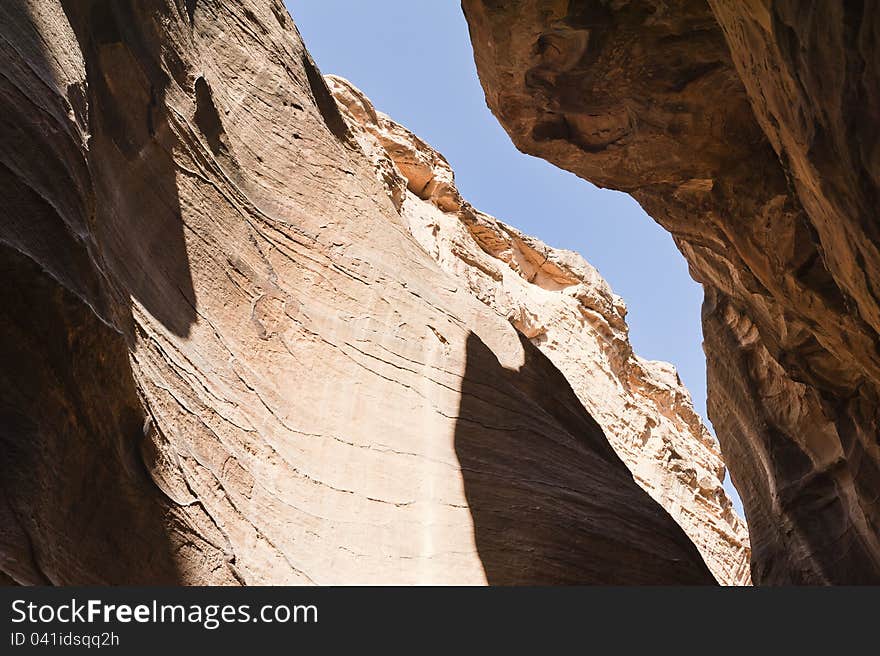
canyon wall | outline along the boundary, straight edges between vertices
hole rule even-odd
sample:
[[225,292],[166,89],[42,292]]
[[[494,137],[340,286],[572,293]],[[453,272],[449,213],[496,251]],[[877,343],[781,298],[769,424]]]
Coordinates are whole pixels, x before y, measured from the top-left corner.
[[726,471],[716,442],[693,409],[690,396],[671,364],[644,360],[634,353],[629,341],[624,300],[614,294],[597,271],[574,252],[554,249],[474,208],[462,198],[455,185],[453,172],[445,158],[407,129],[380,112],[360,90],[343,78],[327,76],[328,84],[355,138],[376,166],[377,176],[418,242],[448,272],[481,301],[507,319],[560,369],[589,413],[598,421],[612,446],[634,474],[635,480],[672,515],[698,548],[708,566],[721,584],[740,585],[749,583],[748,533],[744,523],[735,513],[722,485]]
[[877,2],[798,2],[794,0],[635,0],[616,2],[577,0],[463,0],[477,67],[490,107],[521,150],[546,159],[594,183],[631,193],[672,235],[704,290],[703,325],[708,366],[709,412],[749,521],[754,583],[880,583],[880,444],[878,438],[880,367],[880,256],[877,214],[880,185],[880,19]]
[[0,3],[0,204],[0,260],[5,280],[0,296],[0,578],[23,584],[186,583],[211,584],[308,583],[714,583],[697,549],[664,509],[640,488],[563,375],[541,351],[430,256],[410,233],[405,189],[391,196],[343,118],[280,0],[38,0]]

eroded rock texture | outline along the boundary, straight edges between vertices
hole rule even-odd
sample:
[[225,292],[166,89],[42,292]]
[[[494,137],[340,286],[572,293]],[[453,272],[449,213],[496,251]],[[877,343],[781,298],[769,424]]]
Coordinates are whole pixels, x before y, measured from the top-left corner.
[[377,110],[361,91],[342,78],[327,75],[328,84],[356,138],[375,165],[379,179],[420,245],[479,299],[505,317],[559,368],[589,413],[599,422],[611,444],[633,473],[637,482],[672,515],[699,549],[711,571],[724,585],[749,583],[748,529],[735,513],[722,485],[725,473],[718,446],[693,409],[690,397],[670,363],[643,360],[634,353],[629,342],[624,300],[614,294],[596,270],[575,253],[554,249],[473,208],[460,196],[447,160],[415,135]]
[[0,491],[0,571],[18,583],[711,583],[712,576],[683,530],[637,484],[558,369],[511,325],[439,266],[418,244],[343,119],[280,0],[44,0],[0,3],[0,259],[5,283],[0,294]]
[[671,233],[706,291],[703,318],[709,382],[709,412],[746,510],[753,552],[752,575],[756,583],[880,583],[880,445],[878,439],[880,257],[877,213],[880,176],[880,13],[876,2],[638,0],[615,2],[576,0],[464,1],[477,65],[489,105],[520,149],[545,158],[597,184],[629,192]]

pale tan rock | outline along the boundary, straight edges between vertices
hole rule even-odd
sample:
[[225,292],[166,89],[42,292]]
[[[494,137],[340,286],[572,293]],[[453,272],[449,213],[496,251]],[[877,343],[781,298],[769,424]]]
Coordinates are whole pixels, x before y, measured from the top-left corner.
[[[397,205],[415,239],[441,266],[536,345],[562,372],[585,407],[601,425],[610,442],[632,472],[637,482],[672,515],[699,549],[709,567],[720,583],[738,585],[750,583],[748,533],[722,486],[726,472],[717,443],[693,409],[690,396],[670,363],[644,360],[632,352],[625,319],[626,306],[593,267],[574,252],[554,249],[475,209],[462,200],[447,161],[436,151],[384,114],[377,112],[362,92],[345,79],[330,75],[325,77],[354,135],[374,164],[390,198],[396,199],[398,188],[407,187],[405,198]],[[398,173],[388,181],[389,160]],[[429,187],[432,193],[414,193]]]

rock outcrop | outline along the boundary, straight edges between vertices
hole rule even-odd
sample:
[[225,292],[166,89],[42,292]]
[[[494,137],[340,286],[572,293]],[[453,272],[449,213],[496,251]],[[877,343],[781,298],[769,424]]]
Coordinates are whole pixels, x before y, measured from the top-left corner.
[[490,107],[521,150],[540,156],[597,184],[629,192],[673,236],[705,292],[703,319],[709,383],[709,413],[746,511],[753,550],[752,576],[755,583],[880,583],[880,340],[880,236],[876,224],[880,187],[880,13],[876,2],[799,2],[783,0],[633,0],[618,2],[575,0],[521,0],[509,3],[464,0],[477,67]]
[[[6,210],[0,230],[0,362],[0,571],[17,583],[674,583],[714,583],[698,551],[671,517],[639,487],[560,372],[542,352],[432,259],[414,239],[394,203],[406,207],[406,193],[388,195],[339,111],[280,0],[45,0],[0,3],[0,202]],[[443,206],[445,180],[420,188]]]
[[347,80],[330,75],[327,82],[355,138],[374,163],[378,177],[415,238],[436,261],[484,303],[506,318],[559,368],[641,486],[670,513],[697,546],[713,574],[725,585],[749,583],[748,532],[722,487],[725,471],[717,443],[694,411],[689,395],[671,364],[638,358],[629,344],[625,302],[613,293],[599,273],[576,253],[554,249],[481,212],[464,201],[455,186],[453,173],[446,159],[412,133],[374,108],[370,100]]

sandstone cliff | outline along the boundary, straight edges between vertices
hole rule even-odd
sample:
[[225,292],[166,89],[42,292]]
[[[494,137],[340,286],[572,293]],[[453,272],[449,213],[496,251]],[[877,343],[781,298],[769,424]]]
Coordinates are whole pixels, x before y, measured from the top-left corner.
[[[423,251],[393,203],[407,203],[402,189],[389,200],[373,166],[354,139],[280,0],[43,0],[0,3],[0,203],[6,209],[0,228],[0,362],[0,571],[18,583],[712,583],[712,576],[683,530],[637,484],[551,360]],[[431,197],[446,194],[441,179]]]
[[461,198],[446,159],[412,133],[375,109],[370,100],[347,80],[327,75],[328,84],[359,144],[373,161],[380,181],[419,244],[449,273],[480,300],[506,318],[560,369],[585,407],[600,424],[613,447],[633,473],[637,482],[672,515],[699,549],[711,571],[722,584],[749,583],[748,532],[743,522],[737,517],[722,486],[725,473],[718,446],[693,409],[688,393],[671,364],[644,360],[633,353],[629,340],[624,301],[614,294],[595,269],[575,253],[552,248],[473,208]]
[[753,550],[752,576],[756,583],[880,583],[880,291],[880,235],[876,229],[880,187],[880,13],[877,2],[800,2],[784,0],[632,0],[613,3],[583,0],[520,0],[508,3],[463,0],[477,65],[488,103],[520,149],[545,158],[597,184],[629,192],[671,233],[705,292],[703,319],[709,383],[709,413],[746,511]]

